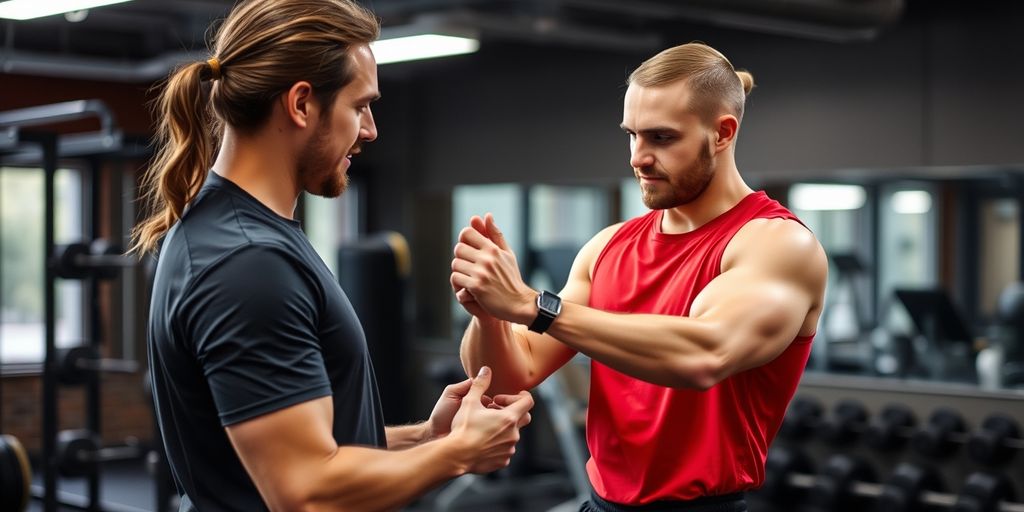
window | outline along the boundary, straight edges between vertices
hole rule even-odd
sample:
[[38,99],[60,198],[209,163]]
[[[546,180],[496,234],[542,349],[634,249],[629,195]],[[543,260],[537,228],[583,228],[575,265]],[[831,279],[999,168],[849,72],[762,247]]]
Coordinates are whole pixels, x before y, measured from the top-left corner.
[[[42,169],[0,167],[0,362],[7,364],[42,362],[44,357],[44,225],[44,175]],[[55,242],[59,244],[78,241],[82,235],[82,179],[79,171],[59,170],[55,176]],[[56,292],[56,342],[59,347],[79,344],[83,333],[83,309],[82,288],[79,282],[58,280]]]
[[532,260],[536,270],[529,278],[533,287],[557,292],[562,286],[574,259],[580,248],[598,232],[609,224],[607,195],[604,189],[596,187],[578,187],[537,185],[529,188],[529,223],[528,244],[532,252]]
[[[487,213],[492,213],[509,246],[519,257],[520,268],[523,263],[522,256],[524,248],[525,228],[523,221],[523,186],[516,184],[489,184],[455,186],[452,193],[452,242],[456,243],[460,231],[467,225],[471,216],[476,215],[482,216]],[[453,294],[451,296],[451,307],[454,330],[460,337],[470,316],[458,303]]]
[[789,188],[788,207],[814,232],[829,258],[830,268],[825,304],[818,332],[819,341],[813,345],[812,366],[818,369],[837,369],[864,371],[869,367],[870,347],[864,343],[866,327],[871,323],[873,301],[870,292],[871,281],[868,263],[872,261],[869,193],[863,186],[849,184],[798,183]]
[[650,211],[643,202],[639,184],[636,178],[630,178],[622,181],[620,185],[620,208],[621,214],[619,220],[623,221],[646,214]]
[[894,304],[894,290],[902,288],[929,288],[937,285],[937,206],[931,186],[923,183],[887,184],[881,188],[879,196],[879,226],[878,299],[880,307],[880,319],[894,332],[910,333],[914,330],[912,322],[905,309]]
[[336,276],[338,271],[337,257],[338,247],[343,243],[353,241],[359,237],[361,221],[360,211],[361,203],[361,190],[357,183],[351,182],[347,190],[339,198],[326,198],[309,194],[304,195],[304,208],[303,223],[306,234],[314,248]]

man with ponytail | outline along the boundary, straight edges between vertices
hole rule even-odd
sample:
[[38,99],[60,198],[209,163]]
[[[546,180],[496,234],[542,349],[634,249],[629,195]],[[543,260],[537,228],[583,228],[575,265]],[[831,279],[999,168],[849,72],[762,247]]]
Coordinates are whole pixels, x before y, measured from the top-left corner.
[[385,428],[364,335],[350,303],[293,218],[297,199],[303,191],[332,198],[344,192],[351,158],[378,136],[370,105],[379,96],[375,61],[369,45],[380,33],[377,18],[351,0],[250,0],[239,3],[217,31],[209,60],[184,65],[169,78],[157,105],[159,153],[142,183],[153,212],[134,232],[137,253],[158,252],[149,323],[149,353],[154,399],[162,438],[184,511],[330,510],[349,511],[394,510],[446,480],[468,472],[489,472],[507,465],[534,401],[527,392],[487,397],[491,371],[482,367],[474,378],[447,387],[426,423]]
[[705,44],[691,43],[667,49],[643,63],[628,79],[621,126],[629,138],[630,163],[649,213],[604,229],[580,250],[560,295],[533,290],[522,281],[515,258],[490,215],[471,218],[454,249],[451,284],[457,298],[473,318],[462,341],[462,361],[469,373],[487,365],[494,368],[496,393],[534,387],[579,352],[591,358],[591,380],[586,437],[591,456],[586,466],[594,492],[580,511],[611,512],[630,510],[737,512],[748,510],[744,493],[764,484],[766,455],[805,367],[823,301],[828,262],[819,243],[793,214],[762,192],[750,190],[738,172],[734,151],[753,76],[734,67],[722,54]]

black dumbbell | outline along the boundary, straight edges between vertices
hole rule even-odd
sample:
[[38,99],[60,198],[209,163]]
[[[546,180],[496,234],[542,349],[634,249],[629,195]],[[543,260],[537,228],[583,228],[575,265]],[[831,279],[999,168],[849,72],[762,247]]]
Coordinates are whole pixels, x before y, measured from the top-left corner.
[[1014,456],[1022,443],[1020,436],[1020,429],[1017,423],[1013,418],[1000,414],[994,414],[987,417],[981,425],[981,429],[972,433],[968,442],[967,451],[971,459],[982,465],[999,465],[1010,461]]
[[66,430],[58,433],[56,455],[58,473],[66,477],[82,477],[94,473],[99,462],[140,458],[144,452],[134,439],[131,444],[121,447],[100,447],[100,438],[96,433],[88,430]]
[[971,474],[959,496],[942,491],[944,485],[935,470],[901,464],[885,484],[876,483],[874,470],[864,460],[844,455],[832,455],[820,475],[811,474],[812,463],[802,452],[784,447],[773,447],[767,461],[765,485],[753,495],[772,503],[778,509],[796,508],[802,511],[830,512],[876,510],[880,512],[914,512],[935,511],[976,512],[1024,512],[1024,504],[1011,502],[1014,498],[1013,489],[1004,475]]
[[75,280],[93,277],[100,279],[114,279],[119,273],[122,268],[137,265],[137,259],[123,255],[121,249],[104,239],[96,239],[91,242],[75,242],[70,244],[57,246],[52,260],[55,273],[58,277]]
[[804,396],[797,396],[791,403],[785,415],[779,434],[783,438],[796,441],[805,441],[821,424],[824,409],[820,401],[812,397]]
[[84,384],[96,376],[98,372],[132,373],[138,371],[139,366],[137,362],[128,360],[110,359],[101,358],[98,352],[93,346],[83,345],[64,349],[57,350],[57,373],[59,382],[65,385],[72,386]]
[[913,436],[912,443],[914,448],[923,455],[934,458],[943,458],[954,452],[958,446],[966,440],[966,427],[962,416],[955,410],[948,408],[938,408],[930,417],[928,423]]
[[879,451],[886,452],[899,450],[913,435],[913,430],[916,425],[916,419],[912,411],[906,406],[899,404],[889,404],[876,416],[867,429],[864,440],[867,445]]
[[953,512],[997,512],[1001,510],[1000,502],[1011,501],[1015,498],[1013,488],[1008,479],[1003,475],[997,475],[978,472],[969,475],[952,509]]
[[807,488],[790,485],[789,477],[794,474],[810,475],[815,473],[814,463],[803,451],[776,447],[770,451],[766,462],[764,482],[757,495],[770,502],[789,504],[802,502]]
[[827,443],[836,446],[846,445],[856,440],[860,433],[864,432],[868,419],[868,413],[865,407],[859,401],[847,399],[837,403],[833,410],[832,416],[829,421],[821,425],[818,431],[820,438]]
[[830,456],[821,473],[817,476],[809,493],[809,501],[811,505],[822,511],[837,512],[860,512],[867,509],[865,497],[856,491],[855,486],[864,483],[872,483],[877,481],[875,472],[869,464],[862,459],[840,454]]
[[945,493],[945,486],[937,472],[929,468],[924,468],[903,462],[893,472],[891,476],[887,479],[874,509],[878,512],[923,512],[935,509],[921,498],[924,492]]

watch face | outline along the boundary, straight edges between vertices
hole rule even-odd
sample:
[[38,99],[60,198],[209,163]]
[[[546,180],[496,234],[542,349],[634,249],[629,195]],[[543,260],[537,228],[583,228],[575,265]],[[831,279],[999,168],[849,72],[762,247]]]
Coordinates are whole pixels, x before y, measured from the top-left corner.
[[538,307],[551,313],[556,314],[560,311],[561,303],[561,298],[550,292],[545,291],[540,294],[538,301]]

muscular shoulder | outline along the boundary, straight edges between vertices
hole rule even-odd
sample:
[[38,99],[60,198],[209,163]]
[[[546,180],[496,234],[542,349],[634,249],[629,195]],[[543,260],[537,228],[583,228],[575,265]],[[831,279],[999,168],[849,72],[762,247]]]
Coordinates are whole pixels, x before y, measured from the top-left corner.
[[593,272],[594,266],[598,257],[618,230],[623,226],[624,221],[604,228],[588,241],[580,251],[577,261],[579,263],[584,263],[589,276],[593,277]]
[[772,273],[778,277],[798,282],[814,290],[823,289],[827,276],[827,259],[823,249],[813,233],[797,221],[779,218],[767,219],[752,219],[740,229],[729,243],[723,256],[722,265],[723,271],[742,266],[756,267]]

